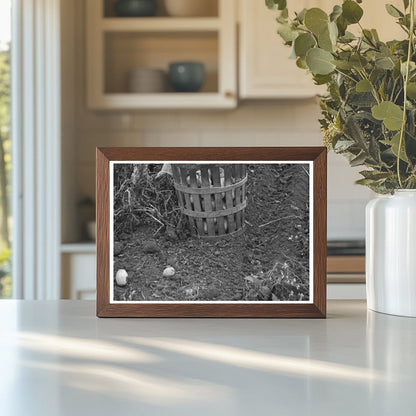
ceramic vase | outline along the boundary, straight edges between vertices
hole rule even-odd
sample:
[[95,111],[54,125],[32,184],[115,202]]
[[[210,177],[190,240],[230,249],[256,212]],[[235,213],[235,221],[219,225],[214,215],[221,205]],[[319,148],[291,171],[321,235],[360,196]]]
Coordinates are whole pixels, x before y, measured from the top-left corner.
[[366,208],[366,279],[367,301],[368,308],[377,312],[410,317],[416,317],[416,190],[398,190],[392,195],[379,197],[369,202]]

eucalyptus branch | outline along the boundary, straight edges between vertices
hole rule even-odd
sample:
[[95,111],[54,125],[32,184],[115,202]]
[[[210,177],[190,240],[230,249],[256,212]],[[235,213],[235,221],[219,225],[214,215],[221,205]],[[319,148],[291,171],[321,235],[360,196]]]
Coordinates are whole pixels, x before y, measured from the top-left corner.
[[[321,110],[323,117],[320,121],[325,143],[331,143],[335,152],[353,157],[355,164],[367,166],[370,170],[365,172],[363,184],[380,193],[390,193],[395,189],[416,187],[416,154],[414,142],[416,135],[409,116],[416,116],[416,72],[412,68],[412,59],[416,49],[416,27],[415,16],[416,0],[404,0],[405,9],[404,14],[393,6],[388,6],[387,11],[407,34],[405,40],[391,40],[383,43],[371,30],[366,30],[360,20],[365,13],[360,5],[361,1],[348,1],[346,5],[344,0],[341,5],[334,6],[334,11],[330,14],[317,7],[304,10],[302,21],[279,18],[282,29],[279,33],[288,45],[294,43],[287,41],[297,33],[295,54],[304,60],[305,67],[316,79],[320,83],[326,84],[328,95],[321,98]],[[362,31],[358,36],[350,36],[347,32],[339,31],[335,40],[332,26],[335,22],[339,27],[354,25]],[[266,0],[270,8],[286,5],[286,0]],[[387,177],[380,177],[379,172],[385,170],[392,174]],[[363,152],[362,157],[357,158],[358,147]],[[288,13],[286,8],[283,17],[287,18]],[[407,140],[414,145],[408,147]]]
[[408,50],[406,64],[406,69],[404,77],[404,85],[403,90],[404,92],[403,109],[402,126],[401,126],[399,143],[397,155],[397,171],[398,181],[401,188],[403,188],[403,186],[400,169],[400,158],[402,150],[404,139],[407,118],[406,114],[407,108],[407,86],[409,79],[409,73],[412,54],[415,23],[414,20],[414,0],[410,0],[409,4],[410,8],[410,26],[409,33]]

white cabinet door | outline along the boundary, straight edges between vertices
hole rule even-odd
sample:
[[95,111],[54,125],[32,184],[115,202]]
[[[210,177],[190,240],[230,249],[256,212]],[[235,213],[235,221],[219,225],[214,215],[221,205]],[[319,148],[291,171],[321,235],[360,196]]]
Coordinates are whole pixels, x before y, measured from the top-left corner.
[[[314,85],[310,75],[297,67],[294,60],[289,58],[291,51],[283,42],[277,34],[277,24],[275,18],[278,12],[268,10],[263,0],[238,0],[240,27],[239,66],[239,86],[241,98],[302,98],[314,96],[325,91],[324,87],[318,87]],[[403,38],[403,33],[392,17],[387,14],[384,3],[379,0],[366,0],[361,5],[365,12],[362,21],[364,27],[377,29],[381,39],[385,41],[395,38]],[[332,9],[334,4],[342,4],[341,0],[300,0],[289,3],[290,12],[299,11],[304,8],[319,7],[329,13]],[[388,2],[394,4],[399,8],[403,8],[402,0],[393,0]],[[356,33],[361,29],[357,25],[348,27],[352,31]]]
[[96,284],[96,255],[93,253],[65,253],[62,257],[62,276],[63,280],[62,284],[63,290],[62,296],[64,299],[81,300],[95,300]]
[[[282,40],[277,34],[276,12],[268,10],[264,1],[252,0],[238,0],[240,20],[239,75],[240,98],[302,98],[316,96],[322,89],[313,84],[312,77],[303,70],[297,67],[295,61],[289,58],[292,50],[284,45]],[[332,7],[325,7],[325,3],[332,4],[327,0],[301,0],[294,2],[297,11],[307,7],[320,7],[329,11]]]
[[[387,13],[385,6],[386,3],[392,4],[401,10],[403,9],[403,0],[390,0],[385,2],[378,0],[365,0],[360,6],[364,9],[364,14],[360,23],[365,28],[375,28],[378,32],[379,36],[382,41],[387,41],[395,39],[404,39],[406,35],[404,31],[395,23],[395,19]],[[355,30],[351,30],[355,33],[360,30],[356,26]]]

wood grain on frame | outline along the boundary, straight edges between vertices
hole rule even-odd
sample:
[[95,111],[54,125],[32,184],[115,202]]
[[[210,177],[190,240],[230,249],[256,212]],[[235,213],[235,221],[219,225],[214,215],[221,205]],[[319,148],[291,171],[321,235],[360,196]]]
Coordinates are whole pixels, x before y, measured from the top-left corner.
[[[97,204],[97,316],[102,317],[204,317],[217,318],[221,317],[240,318],[326,318],[326,214],[327,210],[326,191],[327,182],[326,167],[327,150],[323,147],[253,147],[231,148],[97,148],[96,200]],[[110,188],[110,161],[147,161],[155,161],[275,161],[287,162],[294,161],[313,162],[313,219],[313,259],[313,303],[292,303],[284,304],[276,302],[255,304],[242,302],[238,303],[145,303],[110,303]]]

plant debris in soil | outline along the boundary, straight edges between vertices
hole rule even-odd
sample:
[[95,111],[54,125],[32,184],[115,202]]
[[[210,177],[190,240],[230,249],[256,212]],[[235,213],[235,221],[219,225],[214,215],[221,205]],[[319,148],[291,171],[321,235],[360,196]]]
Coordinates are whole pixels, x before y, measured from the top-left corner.
[[128,164],[114,164],[114,277],[118,269],[125,269],[128,274],[127,284],[123,286],[114,285],[114,300],[121,301],[309,301],[309,164],[254,164],[248,166],[247,197],[244,231],[238,235],[214,240],[204,239],[191,235],[186,217],[181,214],[172,177],[167,174],[157,176],[162,165]]

